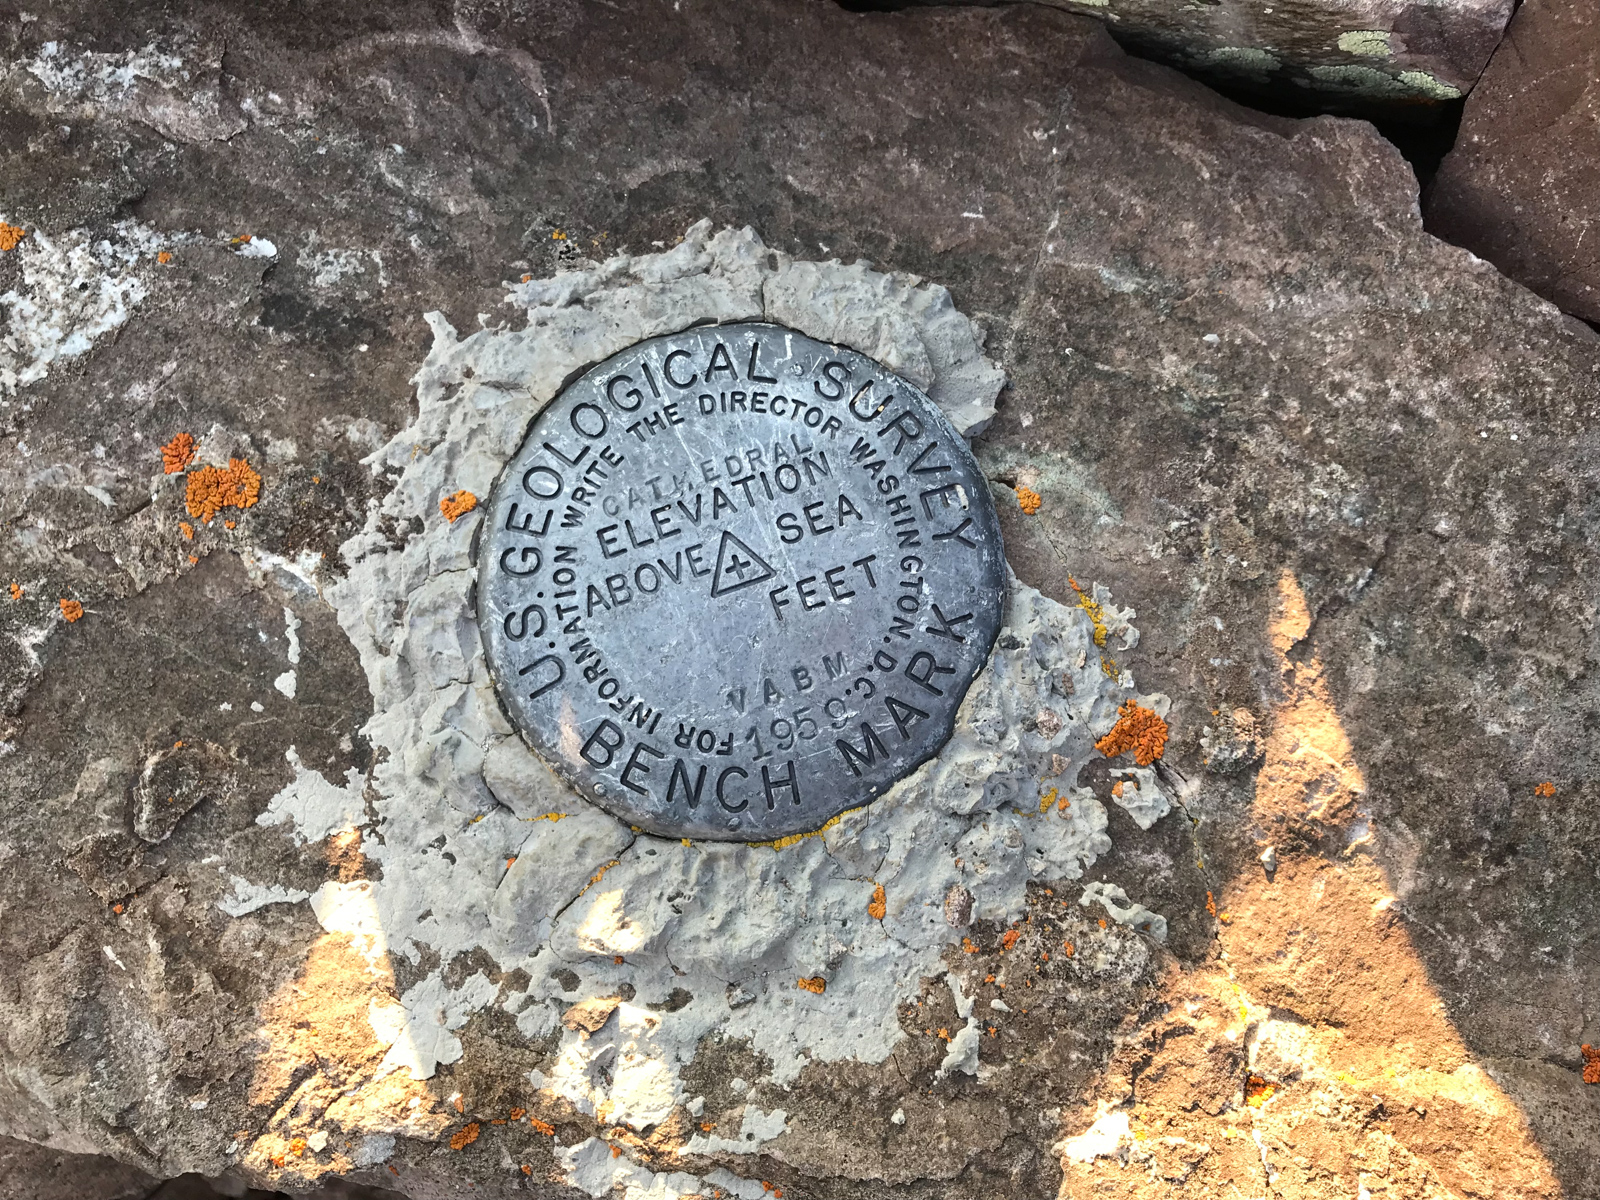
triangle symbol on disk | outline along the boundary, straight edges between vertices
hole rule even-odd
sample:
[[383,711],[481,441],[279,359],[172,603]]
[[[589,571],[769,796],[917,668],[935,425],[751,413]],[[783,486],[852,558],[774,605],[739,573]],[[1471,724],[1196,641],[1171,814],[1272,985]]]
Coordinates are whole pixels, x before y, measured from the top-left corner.
[[737,537],[725,530],[722,535],[714,571],[711,592],[712,597],[720,597],[750,586],[764,582],[774,577],[775,573],[771,566]]

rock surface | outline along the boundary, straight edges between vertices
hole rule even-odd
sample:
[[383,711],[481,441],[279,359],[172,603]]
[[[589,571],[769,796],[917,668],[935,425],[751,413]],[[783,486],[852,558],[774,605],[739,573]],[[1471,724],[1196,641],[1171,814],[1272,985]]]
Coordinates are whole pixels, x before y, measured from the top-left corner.
[[1591,322],[1600,322],[1600,119],[1600,11],[1580,0],[1525,0],[1467,105],[1455,146],[1443,162],[1429,192],[1426,215],[1430,230],[1488,259],[1506,273],[1569,312]]
[[0,1184],[7,1196],[20,1200],[142,1200],[158,1188],[158,1181],[135,1168],[105,1156],[69,1154],[10,1138],[0,1138]]
[[[1513,13],[1514,0],[1296,0],[1266,6],[1241,0],[1218,0],[1178,5],[1159,0],[1044,0],[1055,7],[1104,20],[1122,45],[1232,90],[1270,94],[1320,110],[1419,119],[1469,92],[1487,64]],[[945,0],[912,0],[931,5]]]
[[[157,1175],[234,1170],[258,1185],[305,1186],[333,1172],[416,1196],[535,1194],[874,1196],[1081,1196],[1107,1184],[1148,1194],[1579,1196],[1595,1190],[1600,1089],[1581,1083],[1580,1044],[1597,1043],[1595,653],[1597,338],[1469,255],[1423,233],[1406,164],[1363,124],[1263,118],[1116,49],[1093,21],[1030,6],[860,16],[809,2],[727,8],[688,0],[676,6],[407,6],[277,15],[202,4],[133,14],[68,3],[0,24],[0,217],[27,232],[0,260],[6,320],[0,567],[21,595],[0,601],[6,689],[0,891],[0,1132],[114,1156]],[[576,1062],[597,1097],[667,1061],[656,1032],[810,1000],[779,937],[770,968],[671,990],[656,952],[552,941],[537,973],[448,933],[489,850],[532,863],[562,821],[513,822],[550,795],[526,766],[503,772],[447,739],[403,763],[371,657],[398,614],[373,607],[353,629],[351,539],[395,561],[440,541],[436,497],[395,488],[415,460],[391,439],[426,427],[416,454],[453,453],[445,323],[477,347],[608,310],[591,271],[671,250],[699,220],[761,239],[751,270],[858,257],[944,285],[1010,383],[976,449],[997,491],[1019,598],[1091,643],[1098,623],[1142,695],[1168,695],[1166,752],[1147,771],[1092,755],[1071,767],[1105,823],[1080,879],[1053,863],[1004,911],[968,880],[901,914],[870,886],[886,806],[795,847],[741,851],[784,890],[850,876],[858,922],[904,921],[933,957],[902,984],[834,989],[840,1038],[872,1028],[871,1051],[802,1062],[759,1042],[776,1024],[698,1040],[657,1086],[666,1117],[619,1121],[563,1084]],[[197,521],[159,449],[184,430],[219,476],[240,458],[261,474],[259,502]],[[599,865],[664,847],[596,822],[586,833]],[[1022,745],[1067,734],[1055,703],[999,727]],[[428,904],[398,925],[382,898],[410,879]],[[962,850],[928,837],[923,879],[945,879]],[[687,905],[689,919],[768,918],[709,898]],[[1016,636],[995,674],[1047,662]],[[472,643],[438,641],[439,662],[471,659]],[[440,803],[395,804],[406,778]]]

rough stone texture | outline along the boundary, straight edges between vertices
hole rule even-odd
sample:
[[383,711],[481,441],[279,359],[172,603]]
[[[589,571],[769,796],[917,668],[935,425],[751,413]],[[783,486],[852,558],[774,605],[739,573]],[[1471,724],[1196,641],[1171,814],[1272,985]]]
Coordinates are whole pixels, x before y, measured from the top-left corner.
[[1425,213],[1431,231],[1490,260],[1504,272],[1573,314],[1600,323],[1600,83],[1600,10],[1582,0],[1525,0],[1466,107],[1457,140],[1430,187]]
[[[1176,5],[1165,0],[1042,0],[1056,8],[1103,19],[1121,44],[1230,89],[1272,95],[1279,104],[1286,98],[1319,110],[1423,120],[1473,88],[1514,13],[1515,0],[1292,0],[1266,5],[1243,0],[1211,0]],[[947,0],[911,0],[915,3],[938,4]]]
[[[319,8],[37,6],[0,13],[0,216],[30,231],[0,262],[0,291],[37,296],[9,353],[43,373],[0,394],[0,569],[23,593],[0,601],[7,687],[0,887],[0,1130],[172,1174],[237,1165],[255,1183],[307,1184],[331,1168],[417,1196],[681,1192],[691,1185],[790,1196],[1080,1196],[1108,1182],[1154,1194],[1583,1195],[1595,1191],[1600,1089],[1581,1084],[1579,1044],[1598,1043],[1595,803],[1596,337],[1480,262],[1422,233],[1410,170],[1365,125],[1262,118],[1117,50],[1093,22],[1032,6],[862,16],[799,1],[738,8],[682,4]],[[668,247],[704,217],[798,260],[862,257],[945,284],[1011,382],[977,448],[998,498],[1018,579],[1086,617],[1079,587],[1138,611],[1139,642],[1118,664],[1173,700],[1157,781],[1174,806],[1145,830],[1121,764],[1092,759],[1077,776],[1105,808],[1110,848],[1076,886],[1038,878],[1014,927],[949,892],[929,909],[946,968],[893,1013],[903,1036],[887,1060],[819,1062],[782,1085],[751,1039],[708,1037],[681,1068],[685,1102],[653,1127],[611,1126],[544,1087],[580,1028],[529,1038],[504,1008],[465,1000],[531,988],[485,952],[417,959],[301,897],[385,882],[387,868],[344,824],[371,825],[380,798],[368,674],[324,594],[348,577],[338,553],[393,484],[360,462],[418,417],[412,380],[436,341],[421,314],[438,309],[455,329],[527,319],[503,283]],[[199,436],[204,462],[246,456],[264,475],[260,504],[183,536],[182,483],[160,475],[159,446],[181,428]],[[691,1002],[637,985],[607,956],[554,977],[569,1000],[620,997],[596,1038],[628,1039]],[[461,1049],[426,1079],[383,1073],[399,995],[435,975],[437,1023]],[[286,789],[329,836],[258,820]],[[1082,893],[1165,917],[1165,946]],[[50,41],[82,67],[82,83],[32,71]],[[426,528],[421,513],[384,527],[399,550]],[[737,1015],[761,989],[733,980],[719,999]],[[160,811],[162,771],[183,814]]]
[[137,1169],[109,1157],[66,1153],[10,1138],[0,1138],[0,1186],[6,1195],[17,1200],[143,1200],[155,1190],[159,1182]]

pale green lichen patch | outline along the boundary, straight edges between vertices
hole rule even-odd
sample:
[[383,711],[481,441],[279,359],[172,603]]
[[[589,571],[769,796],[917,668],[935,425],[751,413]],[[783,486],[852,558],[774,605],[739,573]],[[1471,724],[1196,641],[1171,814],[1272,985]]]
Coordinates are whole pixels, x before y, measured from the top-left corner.
[[1438,80],[1428,73],[1414,70],[1392,75],[1368,66],[1350,65],[1318,65],[1308,69],[1315,80],[1331,90],[1387,99],[1412,99],[1447,100],[1459,98],[1462,94],[1459,90]]
[[1257,47],[1223,46],[1206,51],[1199,61],[1204,65],[1218,71],[1245,76],[1260,82],[1265,82],[1269,74],[1279,68],[1281,64],[1279,59],[1267,51]]
[[1400,73],[1399,79],[1421,93],[1433,99],[1451,100],[1460,98],[1463,94],[1460,90],[1435,78],[1426,72],[1414,70]]
[[1337,40],[1337,46],[1342,51],[1359,56],[1385,58],[1390,55],[1391,49],[1388,32],[1377,30],[1357,30],[1342,33]]

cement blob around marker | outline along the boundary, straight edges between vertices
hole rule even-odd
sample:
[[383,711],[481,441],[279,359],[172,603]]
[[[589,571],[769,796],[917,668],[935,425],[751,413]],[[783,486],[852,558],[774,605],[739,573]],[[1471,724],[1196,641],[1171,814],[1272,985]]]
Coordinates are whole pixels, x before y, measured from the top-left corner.
[[[417,374],[418,418],[368,460],[390,491],[343,550],[349,574],[323,592],[360,655],[373,696],[375,820],[363,827],[363,853],[381,869],[381,879],[325,883],[308,901],[325,929],[346,934],[366,953],[441,963],[374,1017],[374,1031],[391,1047],[385,1065],[423,1079],[463,1054],[458,1031],[485,1007],[502,1008],[529,1039],[560,1035],[553,1055],[527,1082],[640,1130],[693,1103],[681,1074],[706,1034],[745,1039],[772,1064],[750,1095],[777,1096],[809,1063],[883,1061],[903,1036],[896,1006],[946,969],[942,956],[963,935],[947,918],[947,896],[965,890],[965,920],[1009,922],[1022,916],[1029,880],[1075,880],[1110,846],[1105,808],[1075,777],[1127,699],[1164,714],[1166,697],[1138,695],[1131,674],[1101,661],[1137,644],[1133,615],[1097,585],[1089,606],[1065,607],[1012,579],[1008,611],[989,664],[970,688],[946,747],[873,805],[778,846],[689,842],[640,834],[569,792],[517,739],[496,702],[470,604],[471,542],[482,508],[453,522],[440,518],[439,501],[465,490],[484,497],[536,414],[575,373],[641,340],[706,322],[772,321],[861,350],[914,380],[966,434],[988,422],[1002,377],[943,288],[857,264],[798,262],[768,250],[750,229],[714,232],[703,221],[666,253],[620,258],[509,289],[528,316],[523,329],[487,328],[463,337],[433,313],[434,345]],[[686,1152],[782,1154],[788,1114],[774,1098],[746,1105],[749,1139],[695,1134]],[[625,983],[636,990],[593,1035],[562,1028],[561,1013],[583,998],[617,995]],[[296,781],[274,800],[265,819],[296,821],[326,795],[299,766]],[[450,985],[445,968],[478,950],[525,985],[495,984],[481,969]],[[944,1072],[975,1073],[977,1034],[954,1029]],[[1165,803],[1153,776],[1124,791],[1143,819],[1155,820]],[[578,1147],[569,1168],[587,1185],[612,1169]],[[970,1015],[970,987],[951,974],[950,990]],[[669,1012],[659,1007],[674,990],[692,998]],[[421,519],[422,531],[397,539],[389,531]]]

